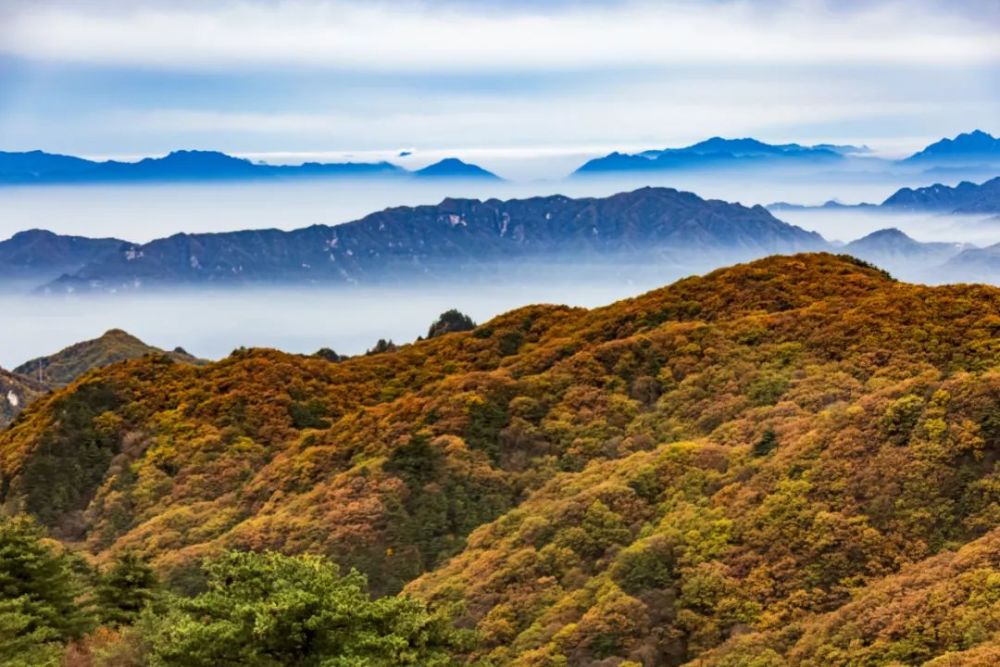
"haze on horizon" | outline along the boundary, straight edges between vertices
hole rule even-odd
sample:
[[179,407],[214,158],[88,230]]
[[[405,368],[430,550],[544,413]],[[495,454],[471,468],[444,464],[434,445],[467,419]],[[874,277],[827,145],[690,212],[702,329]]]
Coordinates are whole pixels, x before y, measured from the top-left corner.
[[0,150],[39,149],[98,157],[160,155],[177,148],[213,149],[276,162],[330,158],[365,160],[393,157],[405,166],[420,166],[448,154],[466,157],[509,177],[524,180],[561,176],[588,157],[608,152],[681,145],[715,135],[752,136],[766,141],[865,143],[882,154],[901,155],[937,139],[977,127],[991,130],[1000,112],[1000,5],[987,1],[802,2],[718,0],[706,3],[599,0],[584,3],[505,1],[487,4],[458,0],[388,3],[347,0],[278,3],[248,0],[213,3],[109,0],[90,2],[8,0],[0,5]]

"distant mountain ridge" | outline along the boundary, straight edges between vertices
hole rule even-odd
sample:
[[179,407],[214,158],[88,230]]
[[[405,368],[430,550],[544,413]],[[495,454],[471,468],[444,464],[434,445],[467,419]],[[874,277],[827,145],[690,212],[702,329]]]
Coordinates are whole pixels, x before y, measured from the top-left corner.
[[867,203],[850,205],[831,200],[819,206],[811,206],[780,202],[768,204],[766,208],[772,211],[817,210],[839,210],[862,209],[873,211],[920,211],[962,214],[979,214],[1000,213],[1000,177],[995,177],[980,184],[964,181],[955,186],[949,186],[939,183],[917,188],[902,187],[878,205]]
[[983,276],[995,275],[1000,274],[1000,243],[985,247],[966,249],[949,259],[941,269],[950,279],[968,281],[982,280]]
[[[645,150],[635,153],[614,152],[587,161],[573,172],[571,176],[593,176],[620,173],[715,169],[750,169],[784,166],[798,168],[815,167],[825,171],[858,165],[909,172],[916,168],[929,174],[959,173],[969,178],[979,178],[1000,163],[1000,139],[979,129],[935,142],[905,159],[893,160],[876,157],[868,146],[825,143],[810,145],[795,143],[771,144],[752,137],[728,138],[717,136],[683,147]],[[204,181],[224,181],[283,178],[360,177],[419,177],[502,179],[481,167],[450,157],[412,171],[387,161],[322,163],[308,162],[298,165],[275,165],[256,162],[212,150],[176,150],[161,157],[149,157],[133,162],[109,160],[104,162],[35,150],[24,152],[0,152],[0,184]],[[399,157],[411,155],[410,151],[401,151]]]
[[493,174],[475,165],[468,164],[454,158],[447,158],[413,173],[387,161],[365,163],[359,162],[326,163],[308,162],[298,165],[274,165],[255,162],[216,151],[178,150],[161,157],[148,157],[135,162],[109,161],[99,162],[71,156],[51,154],[40,151],[20,152],[0,152],[0,183],[17,184],[132,182],[215,181],[316,177],[404,177],[408,176],[462,178],[473,176],[481,178],[499,178]]
[[861,164],[880,167],[886,170],[945,169],[962,171],[963,167],[986,167],[1000,163],[1000,140],[980,129],[949,139],[941,139],[903,160],[892,160],[871,156],[871,149],[865,146],[827,144],[805,145],[795,143],[771,144],[752,138],[731,139],[715,137],[684,147],[647,150],[636,153],[613,152],[605,156],[591,159],[576,170],[573,176],[604,175],[620,172],[644,172],[709,169],[741,169],[782,166],[800,167],[811,166],[834,169],[848,165]]
[[9,239],[0,242],[0,281],[36,280],[51,280],[64,273],[72,273],[121,247],[126,242],[112,238],[92,238],[77,236],[59,235],[47,230],[33,229],[17,233]]
[[667,188],[644,188],[603,198],[570,198],[561,195],[509,200],[445,199],[439,205],[390,208],[338,226],[318,225],[286,232],[274,229],[253,230],[216,234],[179,234],[140,245],[130,243],[49,285],[51,290],[114,290],[156,285],[185,284],[236,284],[270,282],[362,283],[391,278],[431,278],[463,271],[470,276],[480,267],[521,261],[542,260],[565,254],[577,260],[660,259],[665,254],[718,253],[746,257],[827,247],[822,237],[776,219],[761,206],[749,208]]
[[1000,177],[996,177],[979,185],[964,181],[953,187],[946,186],[939,183],[930,186],[912,189],[902,188],[884,201],[881,207],[903,210],[934,210],[945,211],[959,214],[992,213],[1000,212]]
[[[41,288],[43,292],[102,292],[183,286],[324,285],[378,284],[394,281],[441,282],[457,278],[476,281],[540,275],[567,263],[619,277],[641,271],[699,272],[729,261],[803,250],[833,249],[822,236],[781,221],[759,206],[749,208],[667,188],[648,187],[603,198],[571,198],[560,195],[508,200],[446,199],[436,205],[390,208],[338,226],[318,225],[293,230],[255,229],[224,233],[178,234],[141,244],[109,239],[92,240],[32,230],[0,243],[0,286],[11,287],[6,278],[23,276],[23,266],[44,266],[43,279],[17,289]],[[935,270],[965,250],[974,258],[973,247],[952,243],[920,243],[897,229],[883,229],[843,246],[848,253],[883,266],[911,280],[937,282],[946,274]],[[881,206],[859,205],[872,211],[923,210],[957,211],[990,210],[1000,178],[978,186],[903,188]],[[821,208],[834,210],[859,208],[832,202]],[[53,269],[73,262],[73,268],[60,273]],[[775,210],[799,208],[788,204]]]
[[774,211],[817,210],[815,209],[831,210],[837,210],[861,208],[872,209],[877,208],[877,205],[869,203],[849,204],[845,204],[836,200],[829,200],[818,206],[812,206],[792,203],[781,201],[768,204],[764,207],[773,212]]
[[456,158],[446,158],[413,172],[413,176],[424,178],[472,178],[492,180],[501,180],[495,174],[476,165],[468,163]]
[[1000,138],[995,137],[988,133],[978,129],[971,132],[959,134],[953,139],[944,138],[930,145],[906,159],[907,162],[948,161],[978,159],[1000,161]]
[[878,230],[845,245],[842,250],[846,253],[884,268],[896,275],[903,275],[910,279],[938,281],[945,272],[944,266],[959,254],[972,247],[965,244],[940,242],[920,242],[912,238],[897,228],[888,228]]
[[711,167],[729,167],[748,164],[767,164],[791,160],[798,162],[834,162],[843,158],[845,153],[865,150],[850,146],[805,146],[793,143],[780,145],[768,144],[752,138],[730,139],[715,137],[686,147],[644,151],[637,154],[626,154],[615,152],[603,157],[590,160],[575,171],[573,175],[587,175],[620,171],[643,171]]

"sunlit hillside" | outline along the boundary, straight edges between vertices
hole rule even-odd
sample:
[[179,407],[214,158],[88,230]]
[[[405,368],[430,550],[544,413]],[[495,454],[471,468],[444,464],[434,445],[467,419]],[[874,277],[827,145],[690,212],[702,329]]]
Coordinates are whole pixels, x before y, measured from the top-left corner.
[[222,361],[199,367],[155,355],[95,370],[28,408],[0,437],[0,487],[7,510],[23,510],[99,565],[127,552],[148,558],[167,587],[187,596],[204,589],[203,561],[232,549],[321,555],[365,573],[375,595],[409,594],[473,633],[450,649],[459,661],[488,665],[683,665],[854,665],[859,658],[914,664],[953,652],[988,662],[964,663],[949,657],[936,664],[988,664],[1000,626],[997,590],[998,451],[1000,435],[1000,289],[978,285],[912,286],[847,256],[814,254],[773,257],[690,279],[592,311],[544,305],[515,310],[466,332],[446,334],[387,352],[336,362],[266,350],[238,350]]

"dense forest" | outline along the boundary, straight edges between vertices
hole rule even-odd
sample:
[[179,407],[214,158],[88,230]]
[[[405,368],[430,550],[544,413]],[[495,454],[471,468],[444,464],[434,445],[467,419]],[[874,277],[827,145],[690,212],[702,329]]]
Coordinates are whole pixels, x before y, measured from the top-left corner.
[[96,369],[29,405],[0,436],[0,665],[424,665],[619,666],[994,665],[1000,653],[1000,289],[977,285],[929,287],[907,284],[847,255],[807,254],[766,259],[713,272],[595,310],[546,305],[522,308],[478,325],[460,320],[411,345],[384,345],[363,356],[294,355],[266,349],[238,349],[221,361],[196,367],[158,353]]

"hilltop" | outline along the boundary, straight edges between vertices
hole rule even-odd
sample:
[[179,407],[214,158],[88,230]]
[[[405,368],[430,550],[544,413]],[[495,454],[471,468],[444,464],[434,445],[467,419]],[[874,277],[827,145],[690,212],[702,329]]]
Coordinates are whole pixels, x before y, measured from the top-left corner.
[[77,343],[50,355],[30,360],[15,368],[13,372],[27,376],[31,376],[49,387],[60,387],[68,384],[91,369],[98,368],[122,361],[133,359],[149,354],[164,355],[173,360],[183,363],[204,363],[180,348],[168,352],[147,344],[121,329],[111,329],[97,338]]
[[197,591],[201,560],[229,548],[323,554],[364,572],[380,595],[406,591],[476,631],[476,642],[460,651],[462,660],[500,665],[621,664],[624,659],[647,665],[848,664],[860,633],[868,656],[911,664],[955,652],[987,656],[1000,629],[995,602],[997,455],[1000,433],[1000,289],[978,285],[931,287],[903,284],[858,259],[821,253],[769,258],[712,272],[598,309],[528,306],[466,330],[338,363],[270,350],[241,350],[216,363],[196,367],[153,355],[96,370],[34,403],[0,437],[0,483],[5,507],[22,509],[101,561],[128,550],[147,555],[175,591]]
[[112,364],[149,355],[164,357],[176,362],[194,364],[206,363],[180,348],[168,352],[147,344],[121,329],[112,329],[97,338],[77,343],[50,355],[30,360],[18,366],[11,372],[0,369],[0,428],[4,427],[32,402],[50,390],[64,386],[91,370]]

